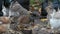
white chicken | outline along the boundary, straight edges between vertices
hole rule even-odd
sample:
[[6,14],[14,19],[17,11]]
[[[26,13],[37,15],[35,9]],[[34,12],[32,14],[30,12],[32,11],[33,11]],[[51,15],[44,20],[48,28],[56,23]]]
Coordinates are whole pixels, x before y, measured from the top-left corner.
[[59,12],[53,11],[52,15],[51,13],[51,18],[49,20],[51,27],[51,29],[55,30],[59,30],[60,28],[60,10],[57,11]]

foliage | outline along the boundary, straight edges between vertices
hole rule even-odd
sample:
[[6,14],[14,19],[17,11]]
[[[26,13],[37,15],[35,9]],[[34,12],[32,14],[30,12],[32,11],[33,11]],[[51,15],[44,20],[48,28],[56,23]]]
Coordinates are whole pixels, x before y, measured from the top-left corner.
[[[34,1],[36,0],[30,0],[30,5],[32,5],[36,3]],[[39,0],[40,4],[41,3],[45,0]]]

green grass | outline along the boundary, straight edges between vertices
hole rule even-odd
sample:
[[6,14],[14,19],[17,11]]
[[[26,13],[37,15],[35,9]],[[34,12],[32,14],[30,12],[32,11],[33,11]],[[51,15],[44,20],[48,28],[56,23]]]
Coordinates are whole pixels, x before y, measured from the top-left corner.
[[[34,1],[36,0],[30,0],[30,5],[32,5],[36,3]],[[44,0],[39,0],[41,4]]]

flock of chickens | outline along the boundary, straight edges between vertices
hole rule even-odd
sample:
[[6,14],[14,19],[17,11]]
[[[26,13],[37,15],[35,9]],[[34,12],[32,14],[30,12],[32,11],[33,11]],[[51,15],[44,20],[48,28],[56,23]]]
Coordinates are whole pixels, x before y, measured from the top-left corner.
[[[30,24],[30,26],[32,25],[32,26],[34,26],[34,20],[35,18],[33,16],[37,16],[38,17],[37,15],[35,15],[35,12],[34,15],[32,14],[33,13],[23,8],[17,1],[15,3],[12,3],[9,9],[8,9],[3,6],[3,10],[2,10],[4,15],[2,17],[0,17],[0,32],[1,34],[5,34],[6,33],[6,34],[10,34],[14,32],[15,34],[17,34],[17,31],[19,31],[19,33],[18,34],[21,34],[20,30],[23,30],[24,28],[28,28]],[[39,15],[38,13],[37,14]],[[11,33],[8,32],[11,32]],[[31,17],[32,16],[32,17]],[[7,33],[6,32],[7,32]]]
[[[40,12],[34,11],[35,12],[31,12],[25,9],[16,1],[16,2],[11,4],[10,8],[7,10],[3,5],[3,10],[2,10],[4,14],[4,16],[2,17],[0,17],[0,33],[2,34],[6,34],[4,33],[9,34],[13,34],[13,33],[18,34],[16,32],[18,31],[19,34],[23,33],[19,31],[21,30],[21,31],[25,29],[23,28],[27,28],[28,30],[28,27],[32,26],[35,26],[34,21],[40,19],[41,19],[41,17]],[[51,29],[55,30],[53,29],[58,30],[60,29],[60,11],[59,9],[56,13],[55,9],[54,9],[50,6],[49,5],[46,9],[48,14],[47,19],[49,20],[48,23],[50,23],[51,27]],[[8,13],[8,17],[7,15]],[[7,31],[8,33],[6,33]],[[9,33],[10,31],[11,33]],[[7,11],[9,12],[6,12]],[[29,26],[29,25],[30,25],[30,26]]]

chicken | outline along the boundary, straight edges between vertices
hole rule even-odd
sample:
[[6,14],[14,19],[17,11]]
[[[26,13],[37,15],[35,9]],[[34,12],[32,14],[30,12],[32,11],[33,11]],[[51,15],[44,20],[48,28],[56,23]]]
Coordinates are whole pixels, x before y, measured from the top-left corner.
[[4,2],[4,6],[7,8],[9,8],[10,5],[12,0],[3,0]]
[[[44,1],[42,4],[41,16],[48,16],[46,15],[49,13],[47,13],[45,8],[48,6],[48,2],[49,1],[45,0]],[[43,17],[45,18],[47,17]]]
[[12,29],[10,29],[10,24],[1,24],[0,27],[0,34],[3,33],[5,33],[3,34],[10,32],[8,31]]
[[3,16],[2,7],[2,0],[0,0],[0,16]]
[[2,24],[6,24],[11,23],[10,19],[7,17],[0,17],[0,22],[2,22]]
[[22,7],[28,10],[29,10],[30,0],[15,0],[20,4],[21,4]]
[[6,32],[6,27],[4,25],[0,25],[0,32]]
[[16,2],[12,4],[10,10],[11,8],[11,16],[16,16],[14,17],[22,15],[26,15],[30,14],[28,10],[24,9],[16,0]]
[[59,11],[55,13],[54,18],[60,19],[60,10],[57,10]]
[[60,9],[58,12],[54,11],[53,10],[53,14],[51,14],[51,17],[49,23],[50,21],[51,29],[52,29],[56,31],[57,30],[59,30],[60,32],[59,28],[60,30],[60,19],[59,14],[60,16]]
[[29,16],[26,16],[24,15],[20,17],[19,16],[18,20],[20,24],[28,24],[30,21]]

